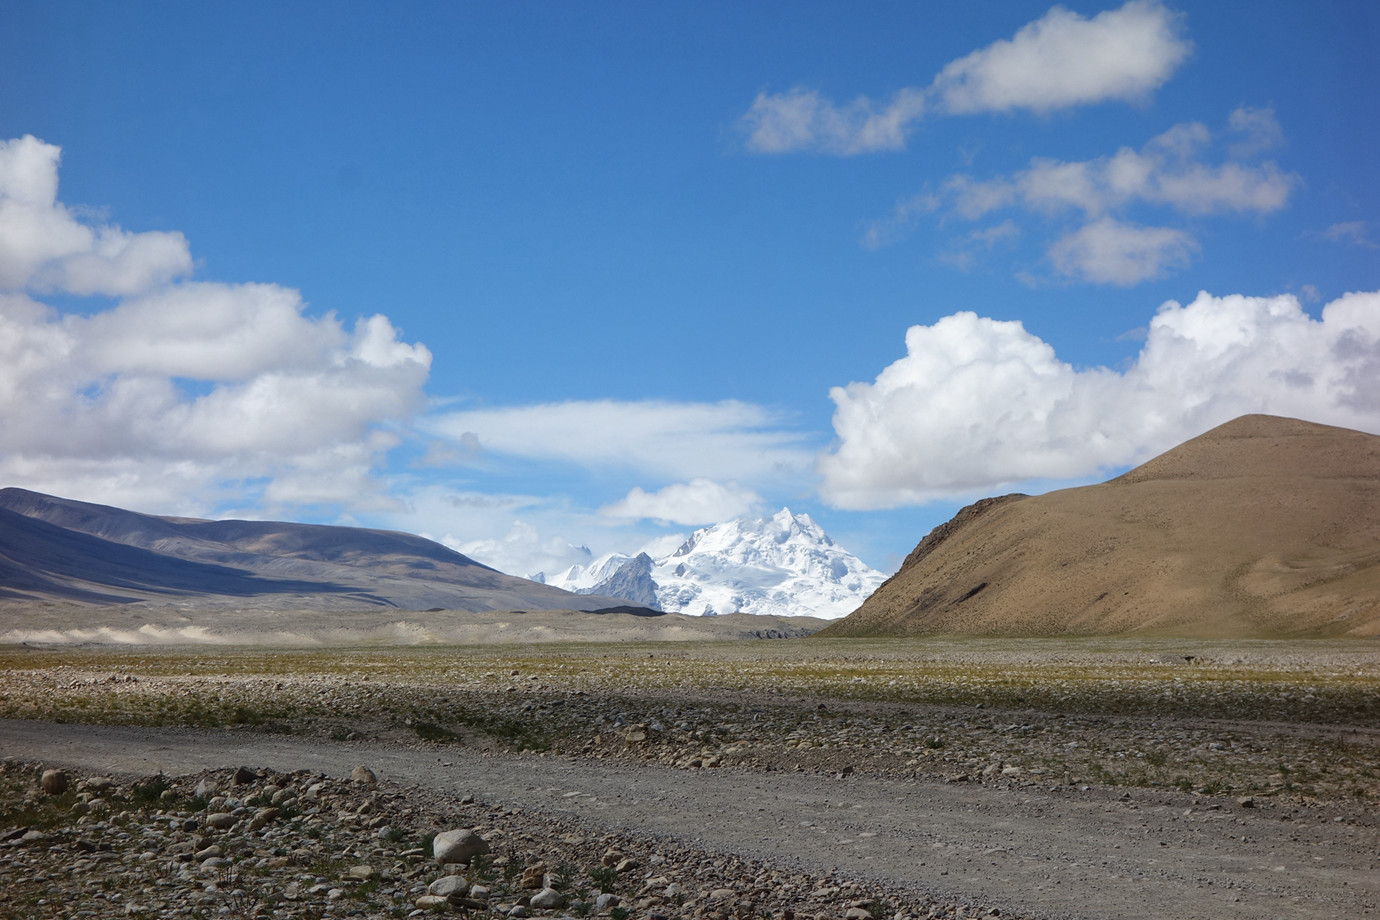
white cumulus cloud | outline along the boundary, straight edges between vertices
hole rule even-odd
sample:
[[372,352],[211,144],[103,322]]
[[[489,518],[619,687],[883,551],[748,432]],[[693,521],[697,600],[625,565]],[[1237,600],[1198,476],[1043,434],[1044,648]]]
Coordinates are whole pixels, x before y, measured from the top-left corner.
[[649,519],[687,525],[713,524],[739,517],[764,504],[762,497],[755,492],[732,484],[725,485],[706,478],[696,478],[687,483],[676,483],[650,493],[635,487],[622,499],[600,509],[601,513],[616,518]]
[[[432,357],[424,345],[404,343],[386,316],[364,317],[348,328],[333,314],[311,316],[298,292],[275,285],[206,283],[178,279],[192,268],[186,243],[180,234],[141,234],[86,223],[56,198],[60,149],[28,136],[0,144],[0,482],[151,511],[204,514],[221,501],[262,501],[273,507],[333,502],[358,510],[387,506],[376,472],[386,452],[399,442],[399,430],[421,406]],[[50,291],[68,295],[102,294],[116,298],[114,305],[96,304],[88,314],[64,313],[38,299]]]
[[799,87],[784,93],[760,93],[739,121],[749,150],[767,155],[806,151],[845,156],[904,148],[908,133],[932,108],[953,114],[1020,109],[1040,112],[1107,101],[1139,101],[1166,82],[1191,51],[1191,45],[1179,35],[1178,17],[1154,0],[1132,0],[1120,8],[1087,19],[1056,5],[1042,18],[1023,27],[1010,39],[998,41],[946,65],[927,88],[903,87],[884,103],[861,95],[845,106],[833,103],[814,90]]
[[1076,369],[1058,358],[1052,347],[1016,322],[1000,322],[965,311],[906,332],[907,355],[883,370],[874,381],[832,388],[838,444],[820,457],[821,495],[839,508],[884,508],[1004,490],[1023,482],[1084,477],[1139,462],[1209,428],[1246,413],[1269,413],[1380,433],[1380,292],[1351,293],[1326,305],[1317,320],[1307,315],[1295,297],[1199,296],[1187,306],[1168,301],[1154,316],[1138,359],[1126,370]]
[[126,295],[141,292],[190,272],[193,265],[186,240],[180,233],[150,232],[132,234],[112,225],[90,226],[76,218],[69,209],[57,201],[60,148],[29,136],[0,142],[0,290],[60,291],[81,295]]
[[1110,100],[1138,101],[1165,83],[1191,51],[1191,44],[1181,37],[1177,16],[1155,0],[1132,0],[1116,10],[1104,11],[1089,20],[1059,5],[1051,9],[1044,17],[1021,28],[1011,39],[999,41],[948,64],[935,79],[932,89],[948,111],[956,113],[1025,109],[1040,112]]

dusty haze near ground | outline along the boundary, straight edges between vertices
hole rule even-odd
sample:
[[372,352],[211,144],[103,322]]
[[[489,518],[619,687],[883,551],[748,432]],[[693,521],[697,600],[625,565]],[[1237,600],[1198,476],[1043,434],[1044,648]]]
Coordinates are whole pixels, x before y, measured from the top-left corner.
[[676,614],[597,613],[565,610],[497,611],[375,611],[339,610],[326,603],[314,608],[201,598],[182,604],[108,606],[98,607],[54,603],[0,602],[0,643],[124,645],[183,645],[321,647],[495,644],[499,643],[711,641],[796,638],[815,633],[829,621],[811,617],[756,616],[745,614],[705,617]]
[[1032,636],[1135,633],[1192,636],[1380,636],[1380,436],[1271,416],[1246,416],[1210,431],[1109,482],[1035,496],[1008,496],[977,503],[925,538],[901,569],[854,613],[825,630],[831,636],[954,634]]

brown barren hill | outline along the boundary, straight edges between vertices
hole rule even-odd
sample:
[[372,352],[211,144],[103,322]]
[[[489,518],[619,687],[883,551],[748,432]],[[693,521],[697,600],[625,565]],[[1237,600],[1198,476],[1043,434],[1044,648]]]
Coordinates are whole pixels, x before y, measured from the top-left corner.
[[820,633],[826,636],[994,635],[1021,636],[1138,634],[1233,637],[1380,636],[1380,436],[1273,416],[1249,415],[1215,428],[1108,482],[1035,496],[1013,495],[978,501],[929,534],[894,575],[852,614]]

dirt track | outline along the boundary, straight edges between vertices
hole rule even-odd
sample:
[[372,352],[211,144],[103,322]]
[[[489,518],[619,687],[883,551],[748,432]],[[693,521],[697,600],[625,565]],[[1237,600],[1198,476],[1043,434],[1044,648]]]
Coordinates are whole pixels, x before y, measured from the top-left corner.
[[1320,807],[1303,809],[1265,801],[1246,809],[1227,799],[1198,799],[1179,792],[1030,785],[1001,788],[875,778],[712,770],[688,771],[625,762],[488,754],[453,748],[437,750],[327,742],[255,734],[0,721],[0,755],[106,772],[178,774],[242,763],[281,770],[308,769],[344,777],[360,762],[397,784],[470,793],[482,800],[564,815],[641,834],[690,839],[712,850],[736,853],[779,865],[889,879],[921,892],[972,898],[1010,914],[1110,918],[1354,917],[1375,915],[1380,898],[1380,834],[1373,816]]

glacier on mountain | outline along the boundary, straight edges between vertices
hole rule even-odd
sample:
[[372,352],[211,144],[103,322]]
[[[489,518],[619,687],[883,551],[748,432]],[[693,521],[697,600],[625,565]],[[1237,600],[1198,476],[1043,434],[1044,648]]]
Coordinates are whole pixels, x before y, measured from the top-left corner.
[[705,615],[733,613],[803,615],[831,618],[843,617],[854,610],[887,578],[835,543],[807,514],[796,514],[785,508],[769,518],[741,518],[697,530],[670,555],[654,559],[645,552],[632,555],[612,552],[584,566],[578,565],[552,576],[538,575],[535,579],[579,593],[618,597],[669,612]]

